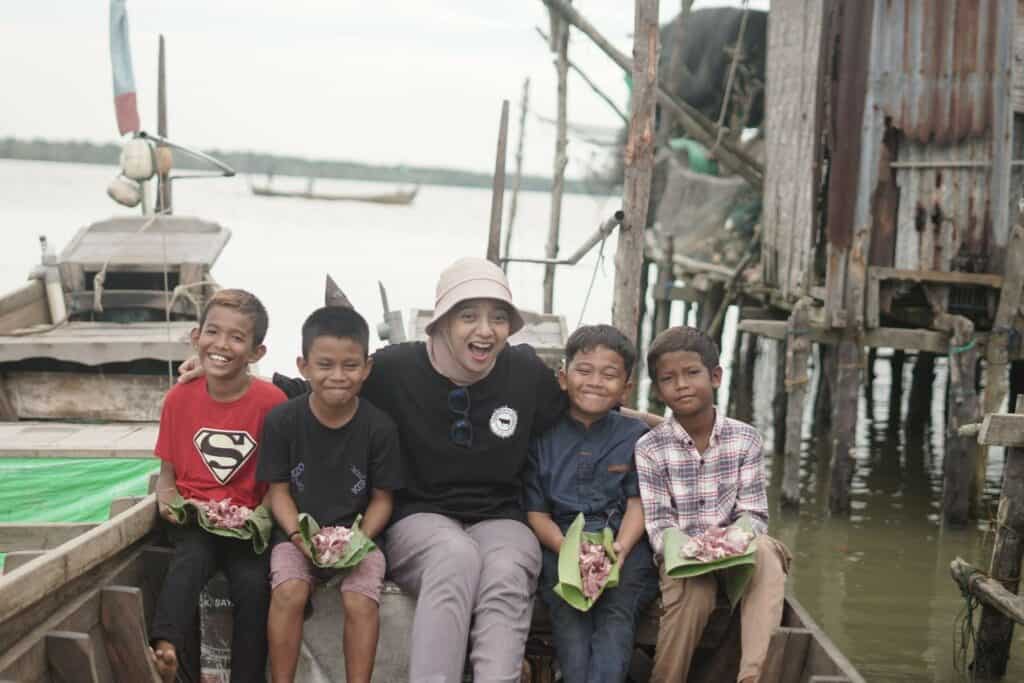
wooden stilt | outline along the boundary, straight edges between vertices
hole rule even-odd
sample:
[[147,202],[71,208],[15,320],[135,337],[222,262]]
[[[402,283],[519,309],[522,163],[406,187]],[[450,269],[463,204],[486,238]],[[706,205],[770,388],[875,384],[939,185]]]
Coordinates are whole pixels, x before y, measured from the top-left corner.
[[817,361],[816,366],[817,384],[815,393],[812,431],[816,434],[823,434],[830,428],[832,416],[831,391],[831,382],[834,377],[834,349],[826,344],[817,344]]
[[979,351],[974,342],[974,324],[963,316],[940,314],[936,320],[936,327],[950,331],[948,412],[946,422],[946,441],[943,464],[944,483],[943,492],[943,513],[946,524],[956,526],[966,525],[969,517],[970,489],[974,470],[972,461],[977,451],[977,443],[974,437],[961,436],[958,432],[959,426],[978,421],[978,398],[975,386],[975,370]]
[[785,451],[787,421],[786,364],[787,352],[787,342],[783,340],[775,341],[775,366],[775,378],[772,404],[773,420],[773,457],[777,463]]
[[720,348],[721,346],[721,326],[716,330],[711,329],[715,317],[725,298],[725,284],[720,282],[714,282],[702,299],[698,315],[698,325],[700,329],[708,333]]
[[[670,234],[665,241],[664,258],[658,265],[654,296],[655,306],[651,329],[651,343],[662,332],[668,328],[670,324],[672,300],[670,296],[670,290],[674,281],[673,267],[674,239]],[[664,412],[665,406],[657,396],[653,383],[648,394],[648,411],[661,416]]]
[[866,354],[865,370],[864,375],[864,393],[867,410],[866,416],[869,423],[873,422],[874,418],[874,381],[876,377],[875,366],[878,356],[878,352],[876,347],[869,347]]
[[737,419],[751,424],[754,420],[753,409],[754,381],[759,345],[759,337],[749,334],[744,334],[745,344],[742,353],[742,360],[737,380],[734,408],[732,415]]
[[1010,365],[1009,390],[1009,395],[1008,406],[1015,406],[1020,395],[1024,394],[1024,361],[1013,361]]
[[[526,116],[529,109],[529,92],[530,80],[528,76],[524,81],[520,106],[519,132],[516,155],[516,168],[508,217],[508,222],[504,242],[504,256],[509,258],[518,204],[518,196],[521,186],[522,176],[523,152],[525,133]],[[503,269],[507,270],[507,262],[502,262]]]
[[495,170],[492,185],[492,196],[489,234],[486,258],[497,265],[500,259],[500,241],[503,210],[502,212],[505,183],[505,175],[509,106],[508,100],[503,100],[499,122],[499,131],[496,150]]
[[891,379],[889,397],[887,425],[890,432],[898,431],[902,415],[903,383],[903,376],[906,352],[902,350],[893,350],[890,360],[890,375]]
[[845,333],[837,348],[834,380],[832,384],[834,409],[832,422],[833,440],[829,505],[833,513],[848,513],[850,509],[850,488],[854,472],[854,452],[861,364],[863,357],[863,349],[856,334]]
[[[558,55],[555,63],[557,78],[557,110],[556,141],[551,199],[549,229],[545,249],[545,257],[549,259],[557,258],[559,246],[559,238],[565,170],[568,162],[567,151],[567,100],[569,24],[552,11],[551,16],[552,39],[551,48]],[[551,313],[553,309],[554,286],[556,266],[551,263],[545,266],[543,285],[543,313]]]
[[632,73],[633,91],[628,140],[624,153],[625,174],[623,203],[625,219],[620,232],[616,251],[612,319],[614,326],[635,339],[640,295],[640,277],[643,261],[644,233],[647,223],[654,159],[654,124],[657,87],[657,67],[659,56],[658,0],[636,0]]
[[[1021,567],[1021,558],[1024,551],[1024,448],[1008,448],[998,511],[995,540],[989,574],[1015,595],[1018,591]],[[987,605],[983,608],[978,630],[974,674],[982,679],[1000,678],[1005,674],[1013,632],[1013,621]],[[1024,412],[1024,401],[1017,400],[1016,413]]]
[[911,386],[909,397],[905,431],[908,436],[918,437],[924,434],[926,426],[930,421],[935,369],[935,353],[919,351],[917,355],[912,373]]
[[733,417],[737,417],[736,413],[737,395],[741,380],[743,356],[742,352],[745,341],[748,335],[737,330],[734,340],[731,357],[730,366],[729,395],[729,399],[727,407],[727,414]]
[[808,361],[811,345],[809,334],[809,312],[812,302],[809,298],[803,298],[795,305],[787,325],[785,380],[785,387],[788,394],[787,403],[784,448],[784,467],[782,487],[782,505],[797,507],[800,502],[800,468],[804,405],[809,384]]

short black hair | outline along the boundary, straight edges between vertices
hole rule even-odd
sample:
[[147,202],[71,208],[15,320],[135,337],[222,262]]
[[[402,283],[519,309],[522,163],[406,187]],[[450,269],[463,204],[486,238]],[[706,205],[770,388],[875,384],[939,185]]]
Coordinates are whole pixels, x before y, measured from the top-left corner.
[[565,349],[565,357],[566,365],[570,364],[577,353],[593,350],[599,346],[605,347],[621,356],[624,364],[627,376],[631,375],[637,354],[634,344],[619,330],[613,326],[605,324],[580,326],[568,338]]
[[647,355],[647,366],[649,376],[652,382],[656,382],[657,362],[662,355],[673,352],[680,351],[696,352],[700,357],[702,362],[710,372],[719,366],[719,349],[713,339],[697,328],[686,326],[676,326],[668,329],[659,334],[652,342]]
[[351,340],[361,345],[364,352],[364,358],[368,354],[369,334],[368,324],[362,316],[352,308],[331,306],[325,306],[316,310],[307,317],[302,327],[302,350],[303,358],[308,358],[309,353],[316,338],[324,336]]

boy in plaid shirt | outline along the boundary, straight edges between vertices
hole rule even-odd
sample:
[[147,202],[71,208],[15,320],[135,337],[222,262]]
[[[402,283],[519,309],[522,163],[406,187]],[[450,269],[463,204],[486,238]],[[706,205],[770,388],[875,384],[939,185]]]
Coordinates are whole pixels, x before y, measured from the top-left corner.
[[686,579],[672,579],[665,573],[663,533],[672,526],[689,536],[697,536],[712,527],[726,527],[747,513],[759,538],[755,570],[741,600],[741,657],[738,682],[757,683],[774,628],[780,624],[784,598],[785,576],[791,556],[782,544],[766,535],[768,518],[761,435],[751,426],[718,413],[714,404],[714,391],[720,386],[722,375],[717,346],[707,335],[691,327],[672,327],[653,340],[647,358],[649,376],[661,400],[670,408],[673,415],[638,441],[635,456],[646,529],[659,564],[664,613],[661,618],[652,681],[665,682],[685,681],[693,654],[716,603],[717,583],[714,573]]

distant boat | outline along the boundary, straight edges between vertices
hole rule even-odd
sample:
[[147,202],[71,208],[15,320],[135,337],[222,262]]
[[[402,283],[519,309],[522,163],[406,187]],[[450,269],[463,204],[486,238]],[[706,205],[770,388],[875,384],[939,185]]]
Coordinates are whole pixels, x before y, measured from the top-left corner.
[[313,192],[311,182],[305,190],[298,191],[274,190],[268,184],[261,186],[249,185],[253,195],[268,197],[284,197],[306,199],[334,201],[352,201],[391,205],[409,205],[414,201],[419,189],[418,185],[410,190],[399,190],[389,193],[367,194],[344,194]]

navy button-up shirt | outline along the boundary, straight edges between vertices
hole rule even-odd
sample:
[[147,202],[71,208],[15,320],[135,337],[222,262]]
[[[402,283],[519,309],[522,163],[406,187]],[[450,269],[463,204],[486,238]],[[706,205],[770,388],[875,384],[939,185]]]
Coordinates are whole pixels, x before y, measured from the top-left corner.
[[634,448],[637,441],[648,429],[644,423],[614,411],[587,428],[566,413],[553,427],[532,442],[524,482],[525,510],[548,513],[564,532],[579,513],[585,513],[587,531],[598,531],[606,526],[618,530],[629,497],[639,497],[639,486],[634,461]]

